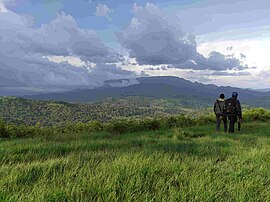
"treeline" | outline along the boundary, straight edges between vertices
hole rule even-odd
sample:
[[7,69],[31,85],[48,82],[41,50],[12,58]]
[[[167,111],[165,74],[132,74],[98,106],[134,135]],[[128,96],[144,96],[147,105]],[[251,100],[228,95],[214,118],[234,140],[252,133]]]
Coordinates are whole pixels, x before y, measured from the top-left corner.
[[[91,121],[96,120],[103,122],[106,122],[113,119],[123,117],[145,117],[149,116],[153,117],[169,115],[196,111],[196,110],[187,109],[188,103],[177,99],[158,99],[142,97],[112,98],[99,102],[94,102],[85,104],[79,103],[69,103],[58,101],[41,101],[12,97],[2,97],[0,100],[0,115],[6,122],[13,123],[17,125],[29,125],[33,126],[37,124],[42,126],[65,125],[69,122],[76,123],[87,123]],[[194,105],[193,108],[198,109],[199,106]]]
[[[138,119],[134,118],[129,118],[113,120],[106,123],[103,123],[99,121],[91,121],[88,123],[67,123],[66,125],[58,126],[51,126],[43,127],[39,125],[33,126],[22,125],[18,126],[11,124],[7,124],[0,120],[0,137],[3,138],[33,137],[38,136],[43,136],[50,137],[48,136],[64,133],[78,133],[85,132],[89,133],[94,132],[107,132],[113,134],[119,134],[150,130],[154,130],[167,129],[177,127],[186,127],[198,125],[204,125],[216,122],[215,121],[215,117],[211,115],[204,115],[196,118],[181,114],[177,116],[169,116],[161,118],[142,118]],[[243,116],[243,121],[270,121],[270,110],[266,110],[262,108],[246,110]]]

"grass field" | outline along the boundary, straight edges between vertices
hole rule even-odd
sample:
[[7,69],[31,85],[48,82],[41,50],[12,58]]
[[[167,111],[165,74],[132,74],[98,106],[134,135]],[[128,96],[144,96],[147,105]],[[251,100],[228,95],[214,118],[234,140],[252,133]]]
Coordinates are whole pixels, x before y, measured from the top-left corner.
[[212,125],[154,131],[150,131],[118,135],[111,134],[104,132],[88,134],[84,133],[76,134],[72,133],[59,135],[33,138],[0,140],[0,201],[270,201],[270,122],[243,123],[243,131],[237,134],[216,133]]

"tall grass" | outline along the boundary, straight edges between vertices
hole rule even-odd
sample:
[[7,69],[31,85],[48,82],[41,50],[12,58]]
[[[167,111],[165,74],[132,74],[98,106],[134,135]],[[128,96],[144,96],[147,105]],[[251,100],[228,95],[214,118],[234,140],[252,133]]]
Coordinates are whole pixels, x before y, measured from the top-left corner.
[[270,201],[269,182],[270,142],[269,135],[270,127],[269,122],[244,123],[242,133],[234,134],[214,133],[214,125],[183,127],[176,126],[167,129],[144,131],[122,134],[103,131],[90,133],[86,132],[69,132],[30,138],[4,139],[0,141],[0,201],[266,201]]

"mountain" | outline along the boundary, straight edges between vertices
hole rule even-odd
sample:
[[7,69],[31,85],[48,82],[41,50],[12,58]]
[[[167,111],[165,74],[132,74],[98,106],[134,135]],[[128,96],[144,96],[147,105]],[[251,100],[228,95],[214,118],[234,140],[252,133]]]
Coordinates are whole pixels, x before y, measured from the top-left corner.
[[226,86],[219,87],[211,84],[207,85],[196,82],[194,83],[190,81],[180,78],[176,77],[164,76],[159,77],[145,77],[137,78],[138,82],[132,85],[124,87],[116,87],[112,87],[111,84],[112,83],[117,86],[117,83],[122,83],[123,80],[108,81],[105,86],[101,88],[91,89],[79,89],[67,92],[42,94],[36,95],[24,96],[25,98],[41,100],[56,100],[70,102],[86,102],[99,101],[103,100],[107,98],[121,98],[131,96],[140,96],[158,98],[176,98],[186,99],[187,101],[197,99],[207,99],[211,104],[217,97],[220,93],[224,93],[228,98],[236,90],[239,94],[239,99],[246,101],[256,100],[265,96],[270,96],[270,93],[261,92],[238,88]]
[[24,98],[8,97],[0,97],[0,116],[6,121],[18,124],[34,125],[38,123],[42,125],[62,125],[69,122],[76,122],[74,123],[87,122],[94,120],[107,121],[114,118],[125,117],[132,117],[163,116],[182,113],[193,115],[200,113],[207,113],[211,110],[213,103],[220,93],[225,93],[228,97],[236,90],[239,94],[239,98],[245,109],[247,106],[269,108],[270,104],[270,97],[269,93],[260,92],[237,88],[229,87],[220,87],[213,85],[206,85],[195,82],[195,83],[176,77],[143,77],[136,80],[135,84],[124,87],[115,87],[130,82],[125,80],[116,80],[108,81],[103,88],[89,89],[79,89],[66,92],[50,93],[26,96]]

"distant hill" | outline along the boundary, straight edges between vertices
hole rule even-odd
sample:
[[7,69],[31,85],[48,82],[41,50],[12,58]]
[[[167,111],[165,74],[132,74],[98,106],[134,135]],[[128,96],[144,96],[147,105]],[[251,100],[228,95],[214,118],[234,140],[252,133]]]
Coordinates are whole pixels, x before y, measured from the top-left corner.
[[54,100],[70,102],[85,102],[100,101],[109,98],[121,98],[131,96],[140,96],[156,98],[173,98],[177,99],[179,98],[188,100],[199,99],[207,99],[211,104],[216,97],[221,93],[225,93],[228,98],[235,91],[239,92],[239,97],[242,101],[246,102],[267,96],[270,96],[270,93],[256,91],[231,87],[219,87],[215,85],[207,85],[196,82],[194,83],[184,79],[176,77],[163,76],[159,77],[147,77],[137,78],[138,83],[136,84],[124,87],[113,87],[109,84],[114,83],[112,84],[116,85],[118,81],[119,83],[124,81],[120,80],[110,81],[106,83],[105,87],[93,89],[79,89],[67,92],[59,93],[40,94],[38,95],[24,96],[25,98],[43,100]]
[[270,88],[267,88],[263,89],[255,89],[255,91],[262,92],[270,92]]
[[140,97],[110,98],[100,102],[84,103],[70,103],[59,101],[45,101],[31,100],[22,98],[10,97],[0,97],[0,118],[3,118],[5,121],[17,124],[21,124],[34,125],[38,123],[42,125],[62,125],[69,122],[76,123],[85,123],[93,120],[106,121],[116,118],[131,117],[163,116],[182,113],[193,115],[201,112],[201,110],[209,107],[207,100],[202,100],[199,102],[194,99],[187,102],[188,101],[177,99],[161,99]]

